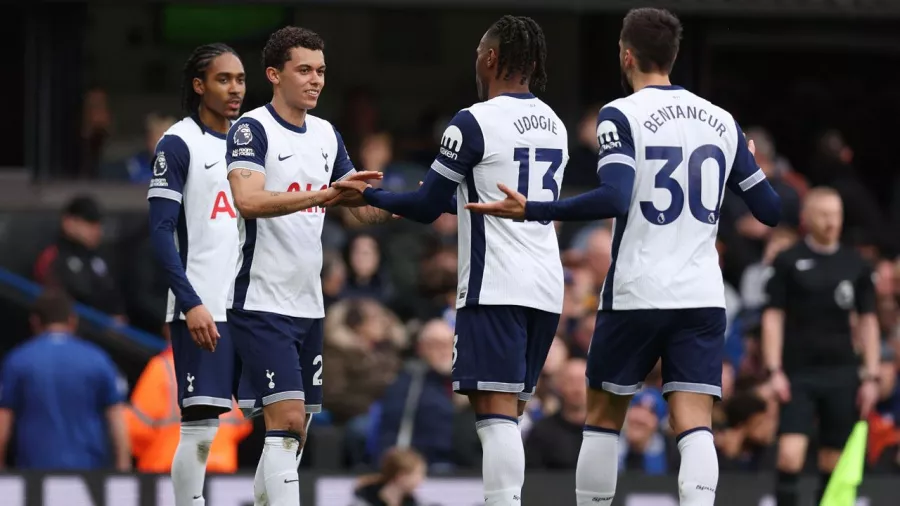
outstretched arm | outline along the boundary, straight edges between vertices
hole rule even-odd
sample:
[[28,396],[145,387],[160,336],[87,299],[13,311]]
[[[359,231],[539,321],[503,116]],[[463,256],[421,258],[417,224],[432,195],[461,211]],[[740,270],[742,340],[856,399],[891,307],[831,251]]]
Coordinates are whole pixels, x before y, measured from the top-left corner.
[[573,197],[556,201],[527,201],[524,196],[502,185],[498,185],[503,192],[507,194],[507,199],[487,204],[467,204],[467,209],[495,216],[533,221],[574,221],[603,219],[626,215],[630,206],[635,176],[634,144],[629,121],[617,108],[606,106],[599,112],[597,123],[597,134],[600,147],[597,166],[597,173],[601,183],[599,187],[589,192]]
[[235,166],[228,174],[228,178],[234,199],[235,205],[244,219],[265,218],[283,216],[306,209],[319,206],[336,197],[338,193],[336,189],[330,188],[326,190],[311,191],[281,192],[265,190],[265,174],[257,170],[242,167],[239,162],[234,162]]
[[446,178],[434,170],[429,170],[422,185],[415,192],[393,193],[382,189],[374,188],[362,182],[339,182],[334,185],[339,188],[350,189],[361,192],[366,202],[376,208],[384,210],[389,218],[391,213],[422,223],[430,223],[437,219],[446,209],[456,190],[458,183]]
[[360,192],[367,203],[373,206],[421,223],[431,223],[452,205],[457,187],[483,158],[484,144],[483,134],[477,121],[469,111],[463,110],[454,117],[443,134],[440,151],[420,187],[415,192],[394,193],[357,182],[344,181],[335,183],[336,187],[347,190]]
[[259,122],[252,118],[242,118],[231,127],[227,136],[226,161],[228,165],[228,179],[231,186],[234,202],[242,217],[246,219],[279,217],[322,205],[338,197],[339,193],[335,188],[312,191],[278,191],[265,189],[266,177],[265,161],[268,147],[268,140],[265,130]]

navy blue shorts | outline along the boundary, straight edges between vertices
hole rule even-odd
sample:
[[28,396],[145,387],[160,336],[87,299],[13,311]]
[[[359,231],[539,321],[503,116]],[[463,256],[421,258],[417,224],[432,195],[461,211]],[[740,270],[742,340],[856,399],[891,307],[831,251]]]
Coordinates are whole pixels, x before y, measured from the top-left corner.
[[228,326],[220,321],[216,323],[220,337],[215,352],[204,351],[194,343],[185,321],[175,320],[169,324],[175,369],[179,406],[183,409],[194,405],[219,407],[225,412],[231,410],[233,405],[232,396],[235,390],[240,367]]
[[518,393],[520,400],[530,400],[557,330],[560,315],[526,307],[516,306],[480,305],[460,308],[457,312],[454,341],[452,377],[454,390],[458,392],[487,391]]
[[322,355],[324,331],[323,327],[324,319],[316,319],[293,317],[266,312],[229,309],[227,316],[235,347],[242,363],[238,393],[239,404],[244,412],[284,400],[304,400],[307,412],[317,412],[321,410],[322,400]]
[[632,395],[640,390],[646,377],[655,366],[658,360],[662,358],[663,394],[678,391],[701,393],[721,398],[722,365],[726,322],[725,311],[721,308],[698,308],[692,309],[599,311],[597,316],[595,329],[588,356],[588,387],[621,395]]

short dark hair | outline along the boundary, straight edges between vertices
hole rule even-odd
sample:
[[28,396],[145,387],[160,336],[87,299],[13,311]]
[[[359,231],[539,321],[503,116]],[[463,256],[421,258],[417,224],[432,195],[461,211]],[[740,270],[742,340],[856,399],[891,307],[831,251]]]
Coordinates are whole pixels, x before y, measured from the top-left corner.
[[649,8],[639,8],[630,10],[624,19],[620,38],[623,44],[634,52],[640,71],[645,73],[655,71],[670,72],[673,66],[678,53],[683,30],[680,20],[673,14],[665,9]]
[[37,319],[39,323],[43,326],[60,323],[68,323],[73,314],[73,305],[71,300],[65,292],[57,289],[47,289],[39,295],[33,304],[32,309],[32,313]]
[[521,74],[520,84],[525,84],[526,80],[532,88],[543,91],[547,83],[546,64],[547,45],[544,34],[539,24],[529,17],[505,15],[492,25],[488,31],[489,35],[497,39],[499,47],[499,59],[497,69],[497,77],[510,78],[512,74]]
[[102,211],[97,201],[88,195],[81,195],[75,197],[69,201],[63,211],[63,216],[78,218],[91,223],[98,223],[102,221]]
[[204,80],[206,71],[214,59],[221,55],[228,53],[233,54],[240,59],[236,51],[227,45],[222,43],[213,43],[199,46],[192,52],[184,66],[182,76],[182,106],[184,110],[190,114],[196,113],[201,103],[201,96],[194,91],[193,86],[193,80],[197,78]]
[[262,57],[264,68],[272,67],[283,71],[284,64],[290,60],[290,53],[291,49],[299,47],[315,51],[324,51],[325,43],[321,36],[309,29],[292,26],[287,26],[272,33],[264,47]]

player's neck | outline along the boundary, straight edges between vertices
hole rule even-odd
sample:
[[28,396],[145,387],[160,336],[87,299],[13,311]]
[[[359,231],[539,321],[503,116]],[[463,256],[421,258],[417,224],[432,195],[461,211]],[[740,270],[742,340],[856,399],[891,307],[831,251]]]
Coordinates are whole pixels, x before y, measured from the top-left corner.
[[632,79],[632,86],[635,92],[640,91],[640,90],[649,86],[672,86],[668,75],[656,73],[644,73],[636,72]]
[[505,94],[531,94],[528,82],[519,85],[520,79],[516,76],[510,76],[509,80],[496,81],[489,87],[487,100],[490,100],[498,96]]
[[819,241],[811,234],[806,236],[806,243],[810,249],[814,252],[822,254],[831,254],[837,251],[839,247],[839,241]]
[[201,104],[198,111],[198,116],[201,123],[211,130],[226,135],[230,127],[230,121],[226,118],[213,112],[205,107]]
[[71,333],[71,327],[66,323],[55,323],[44,326],[41,330],[41,334],[67,334]]
[[286,101],[283,100],[279,94],[274,94],[271,104],[277,114],[288,123],[297,127],[302,127],[305,122],[307,111],[306,109],[299,109],[289,106]]

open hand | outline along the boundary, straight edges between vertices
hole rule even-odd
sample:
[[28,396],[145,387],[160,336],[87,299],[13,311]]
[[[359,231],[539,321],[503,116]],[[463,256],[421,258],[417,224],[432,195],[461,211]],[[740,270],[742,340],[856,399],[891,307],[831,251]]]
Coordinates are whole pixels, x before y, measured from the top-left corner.
[[[383,178],[383,173],[375,171],[361,171],[353,174],[342,181],[337,181],[327,190],[335,194],[324,202],[321,207],[331,207],[335,206],[352,207],[362,207],[367,205],[365,201],[362,197],[362,192],[366,188],[370,186],[366,181],[375,180],[379,180]],[[357,189],[357,187],[349,188],[342,187],[341,184],[347,182],[352,182],[361,183],[361,189]]]
[[470,203],[465,205],[465,209],[483,214],[512,219],[524,219],[527,200],[524,195],[512,190],[503,184],[498,182],[498,187],[506,196],[505,200],[488,203]]
[[359,171],[343,179],[343,181],[362,181],[379,180],[383,179],[383,173],[376,171]]
[[205,306],[201,304],[189,310],[185,315],[187,327],[194,341],[200,348],[211,352],[215,351],[216,345],[220,337],[214,320],[212,316]]
[[333,183],[332,187],[342,191],[342,193],[349,193],[351,194],[346,196],[343,198],[353,197],[352,193],[362,194],[366,189],[372,187],[369,183],[363,180],[350,180],[349,178],[346,180],[338,181]]

